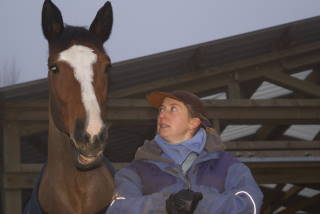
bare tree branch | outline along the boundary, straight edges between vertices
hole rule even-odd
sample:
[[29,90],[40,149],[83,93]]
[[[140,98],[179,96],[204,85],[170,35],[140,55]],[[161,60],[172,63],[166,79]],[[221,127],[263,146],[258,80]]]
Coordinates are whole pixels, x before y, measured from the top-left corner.
[[1,64],[3,65],[0,65],[0,87],[2,87],[6,86],[11,85],[17,82],[20,74],[20,72],[17,68],[15,60],[10,61],[12,62],[7,62]]

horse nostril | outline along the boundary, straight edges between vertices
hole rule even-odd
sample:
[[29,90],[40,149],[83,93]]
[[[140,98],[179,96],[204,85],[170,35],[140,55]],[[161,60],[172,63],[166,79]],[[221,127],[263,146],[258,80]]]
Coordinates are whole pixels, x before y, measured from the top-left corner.
[[90,137],[91,137],[89,133],[85,133],[83,137],[84,137],[84,142],[90,142]]
[[104,127],[99,134],[99,140],[102,140],[100,141],[105,142],[108,138],[108,129],[105,127]]

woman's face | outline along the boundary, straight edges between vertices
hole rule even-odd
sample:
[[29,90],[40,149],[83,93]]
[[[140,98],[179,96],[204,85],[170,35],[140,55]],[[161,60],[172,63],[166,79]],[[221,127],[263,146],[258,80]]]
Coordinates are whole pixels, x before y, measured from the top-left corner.
[[192,137],[195,130],[200,124],[200,118],[192,118],[185,104],[177,100],[170,98],[165,98],[162,104],[159,109],[159,112],[157,120],[157,133],[166,140],[170,143],[175,144],[182,142]]

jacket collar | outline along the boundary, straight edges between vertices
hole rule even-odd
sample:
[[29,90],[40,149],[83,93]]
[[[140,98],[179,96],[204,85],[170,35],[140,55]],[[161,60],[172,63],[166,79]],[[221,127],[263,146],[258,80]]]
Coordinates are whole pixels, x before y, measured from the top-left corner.
[[[138,148],[138,149],[135,155],[135,160],[151,160],[165,162],[169,163],[172,162],[171,160],[161,157],[161,155],[163,152],[161,149],[154,140],[148,141],[150,140],[146,140],[142,146]],[[205,150],[209,153],[213,153],[218,151],[222,151],[226,148],[225,147],[221,140],[220,136],[219,136],[215,134],[211,134],[207,133],[207,137],[204,149]]]

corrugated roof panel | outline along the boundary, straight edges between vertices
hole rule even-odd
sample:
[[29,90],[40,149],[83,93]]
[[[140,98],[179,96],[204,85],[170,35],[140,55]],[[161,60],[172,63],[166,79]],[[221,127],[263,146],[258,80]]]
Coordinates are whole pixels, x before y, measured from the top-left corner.
[[319,133],[320,129],[320,125],[293,125],[283,134],[285,135],[300,139],[312,141],[317,134]]
[[261,126],[262,125],[228,125],[221,134],[222,141],[229,141],[247,136],[254,134]]

